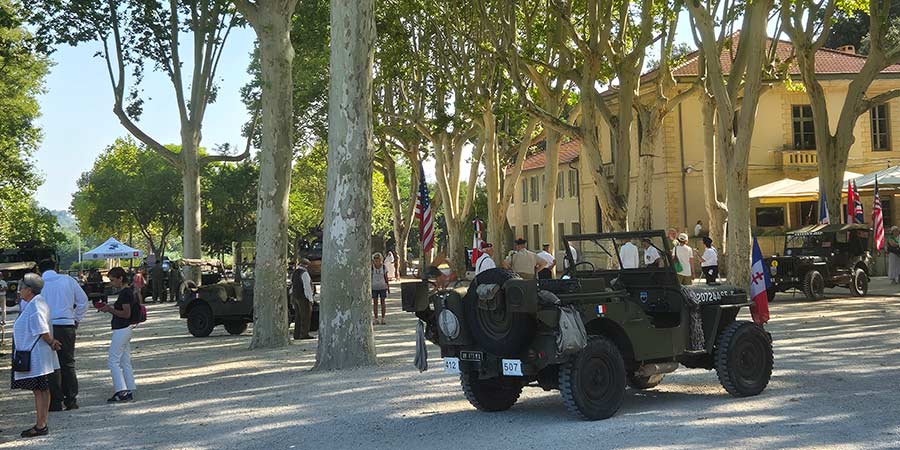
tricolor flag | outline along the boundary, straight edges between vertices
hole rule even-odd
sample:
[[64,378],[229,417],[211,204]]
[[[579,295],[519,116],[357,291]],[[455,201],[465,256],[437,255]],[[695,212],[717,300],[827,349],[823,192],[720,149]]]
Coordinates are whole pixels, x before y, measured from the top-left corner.
[[751,315],[754,322],[761,325],[769,321],[768,294],[768,290],[771,285],[769,274],[763,262],[762,254],[755,236],[753,242],[750,288],[750,296],[753,303],[750,308]]
[[819,206],[819,224],[830,224],[830,217],[829,212],[827,206],[827,198],[826,194],[824,190],[820,188],[821,192]]
[[478,259],[482,253],[481,248],[481,244],[483,241],[483,222],[479,219],[476,218],[473,222],[474,229],[471,259],[471,263],[474,268]]
[[865,223],[864,218],[864,213],[863,208],[860,197],[858,188],[855,181],[853,181],[854,197],[854,204],[853,206],[854,210],[855,222],[860,224]]
[[429,252],[434,247],[434,237],[433,216],[431,208],[428,190],[426,182],[424,168],[420,161],[420,178],[419,189],[416,201],[415,217],[419,220],[419,229],[420,239],[425,253]]
[[855,191],[852,182],[848,180],[847,208],[846,224],[851,224],[855,223],[855,215],[854,211],[855,199]]
[[881,205],[877,179],[877,175],[876,174],[874,189],[874,202],[872,216],[874,235],[874,242],[876,250],[882,250],[885,246],[885,236],[883,218],[882,205]]

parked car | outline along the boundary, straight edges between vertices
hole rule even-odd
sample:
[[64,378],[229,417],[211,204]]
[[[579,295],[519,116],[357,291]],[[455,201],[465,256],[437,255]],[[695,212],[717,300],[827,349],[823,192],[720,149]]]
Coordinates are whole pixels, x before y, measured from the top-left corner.
[[853,296],[863,296],[867,294],[873,260],[870,251],[871,228],[864,224],[822,224],[809,226],[786,233],[784,255],[778,255],[763,259],[765,266],[769,268],[772,284],[769,294],[771,300],[776,292],[783,292],[792,289],[801,290],[808,299],[815,300],[824,298],[824,288],[847,287]]
[[[474,407],[483,411],[503,411],[513,406],[525,386],[535,386],[547,390],[559,390],[566,408],[577,417],[590,420],[605,419],[615,414],[622,404],[627,386],[637,390],[653,388],[678,367],[715,369],[720,383],[734,397],[756,396],[766,388],[773,368],[772,339],[761,325],[737,319],[738,312],[752,304],[745,291],[728,285],[681,286],[667,257],[660,257],[657,264],[622,270],[618,248],[630,241],[639,247],[641,262],[645,257],[639,241],[646,240],[661,256],[670,254],[670,245],[663,231],[572,235],[564,237],[569,270],[560,280],[524,280],[504,269],[493,269],[480,273],[468,288],[430,289],[427,281],[401,284],[403,308],[427,322],[426,336],[440,346],[446,372],[459,374],[463,393]],[[575,260],[569,248],[576,248],[579,260]]]

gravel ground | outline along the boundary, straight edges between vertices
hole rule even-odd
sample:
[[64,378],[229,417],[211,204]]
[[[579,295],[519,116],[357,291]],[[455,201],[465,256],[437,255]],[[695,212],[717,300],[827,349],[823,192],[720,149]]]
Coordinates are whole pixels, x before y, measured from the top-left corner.
[[309,371],[315,361],[315,341],[302,341],[282,350],[248,351],[250,335],[230,336],[219,326],[209,338],[191,338],[172,304],[149,305],[149,320],[136,331],[132,344],[138,387],[133,404],[109,405],[104,401],[112,392],[105,358],[109,339],[108,315],[91,312],[79,332],[77,354],[81,390],[78,411],[50,413],[51,436],[25,441],[17,434],[34,422],[32,394],[8,389],[8,340],[0,372],[0,449],[62,448],[69,449],[388,449],[392,448],[451,449],[644,448],[694,449],[699,448],[900,448],[899,393],[894,384],[900,376],[900,298],[885,279],[875,279],[871,298],[845,298],[846,290],[831,290],[827,299],[815,303],[780,294],[768,328],[775,340],[775,370],[768,388],[759,397],[732,399],[719,385],[713,371],[680,369],[652,391],[629,392],[622,408],[614,418],[598,422],[581,422],[568,415],[557,393],[530,388],[509,412],[478,413],[464,399],[457,378],[439,372],[438,348],[429,346],[431,370],[421,374],[412,367],[415,318],[400,311],[397,293],[389,299],[388,325],[375,327],[380,365],[370,369],[327,373]]

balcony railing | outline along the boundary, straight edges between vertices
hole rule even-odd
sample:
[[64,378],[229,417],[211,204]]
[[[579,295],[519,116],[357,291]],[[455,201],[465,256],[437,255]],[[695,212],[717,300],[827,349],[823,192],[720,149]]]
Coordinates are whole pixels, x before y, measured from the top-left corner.
[[813,168],[817,167],[817,155],[816,150],[784,150],[782,153],[782,165],[786,168]]

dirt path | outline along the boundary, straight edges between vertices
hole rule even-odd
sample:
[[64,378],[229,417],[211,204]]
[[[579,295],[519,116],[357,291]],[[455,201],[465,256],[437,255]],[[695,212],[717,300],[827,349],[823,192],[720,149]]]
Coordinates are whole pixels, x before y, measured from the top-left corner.
[[[654,390],[627,394],[623,409],[610,420],[586,423],[569,417],[557,393],[527,388],[518,404],[506,413],[478,413],[464,400],[457,379],[439,371],[438,348],[429,347],[431,370],[421,374],[411,366],[414,350],[414,318],[400,311],[397,294],[389,299],[388,325],[375,327],[380,364],[377,368],[335,373],[309,372],[315,357],[315,341],[304,341],[281,350],[260,352],[247,351],[250,335],[230,336],[219,326],[210,338],[191,338],[172,304],[149,305],[150,320],[137,330],[132,344],[138,387],[137,402],[110,406],[104,401],[112,392],[105,358],[109,338],[108,315],[91,313],[79,331],[77,354],[81,390],[79,411],[50,413],[51,436],[29,441],[18,439],[18,433],[33,423],[31,393],[8,390],[8,355],[0,367],[0,449],[52,448],[57,449],[381,449],[404,448],[429,449],[662,448],[900,448],[900,421],[896,412],[900,401],[896,380],[900,379],[900,297],[839,298],[845,293],[837,290],[825,300],[813,303],[783,295],[772,307],[773,319],[769,328],[775,340],[776,365],[771,384],[760,397],[732,399],[719,385],[713,371],[679,369]],[[882,293],[897,292],[882,279],[874,281],[874,289]]]

